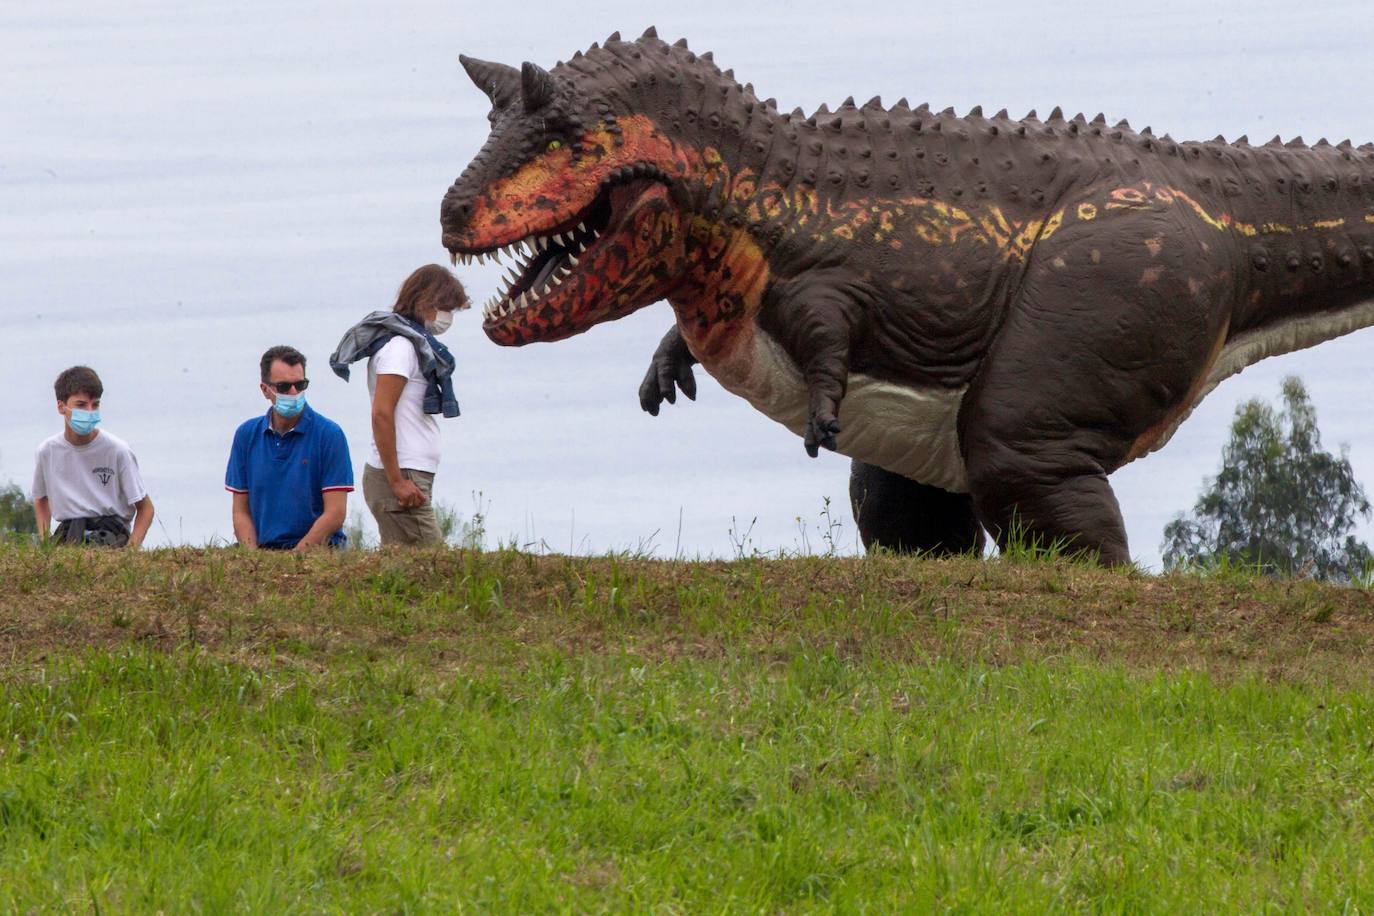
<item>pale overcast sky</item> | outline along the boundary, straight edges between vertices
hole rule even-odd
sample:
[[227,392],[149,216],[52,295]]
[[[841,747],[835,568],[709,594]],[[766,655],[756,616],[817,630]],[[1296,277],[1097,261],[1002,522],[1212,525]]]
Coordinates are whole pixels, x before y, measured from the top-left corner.
[[[256,359],[269,344],[294,343],[310,357],[311,403],[345,426],[359,470],[369,442],[365,384],[335,380],[325,362],[341,331],[367,311],[390,306],[398,282],[418,264],[439,260],[438,200],[486,137],[486,100],[458,69],[457,54],[549,65],[617,29],[631,38],[653,23],[669,41],[683,35],[786,109],[878,94],[941,106],[1103,112],[1184,140],[1239,135],[1374,140],[1370,21],[1363,3],[830,3],[644,2],[480,4],[446,2],[205,4],[158,2],[0,3],[0,350],[0,480],[30,484],[33,447],[60,428],[49,387],[58,370],[81,361],[96,367],[106,381],[105,424],[134,445],[159,510],[153,543],[200,543],[229,536],[229,497],[221,490],[227,445],[236,423],[266,407],[256,389]],[[814,549],[827,496],[846,550],[856,542],[846,500],[847,459],[805,457],[800,441],[698,372],[701,395],[652,419],[638,410],[636,388],[654,344],[673,319],[662,303],[563,343],[501,350],[481,335],[477,310],[460,317],[446,340],[459,352],[460,421],[442,421],[446,454],[436,496],[466,513],[480,491],[492,539],[583,551],[654,548],[662,555],[731,555],[739,542],[763,550],[800,547],[799,518]],[[1303,353],[1262,363],[1220,387],[1164,450],[1114,475],[1135,557],[1156,564],[1162,525],[1193,502],[1204,475],[1215,472],[1235,403],[1249,396],[1276,399],[1281,376],[1297,372],[1313,394],[1327,445],[1347,444],[1360,479],[1374,485],[1368,366],[1374,336],[1367,330]],[[497,267],[462,272],[477,303],[494,291]]]

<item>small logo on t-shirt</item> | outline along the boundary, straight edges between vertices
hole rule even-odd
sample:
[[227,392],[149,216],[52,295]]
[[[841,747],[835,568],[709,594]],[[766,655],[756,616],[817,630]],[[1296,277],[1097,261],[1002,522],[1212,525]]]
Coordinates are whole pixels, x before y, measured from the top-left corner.
[[103,485],[108,485],[109,481],[115,476],[114,470],[107,467],[98,467],[93,469],[93,473],[98,477]]

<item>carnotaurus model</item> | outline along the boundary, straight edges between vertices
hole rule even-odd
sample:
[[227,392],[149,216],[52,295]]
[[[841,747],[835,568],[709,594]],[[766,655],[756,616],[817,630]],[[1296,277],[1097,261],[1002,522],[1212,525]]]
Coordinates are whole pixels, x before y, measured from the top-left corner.
[[1125,532],[1107,474],[1165,443],[1188,412],[1222,380],[1263,357],[1298,349],[1374,323],[1374,154],[1368,147],[1175,141],[1097,119],[992,115],[846,102],[835,111],[781,113],[703,55],[660,41],[652,29],[635,42],[612,38],[547,71],[527,62],[521,69],[464,58],[464,67],[491,99],[491,137],[443,199],[443,243],[457,258],[518,251],[509,286],[486,309],[485,332],[503,346],[563,338],[665,298],[677,314],[640,391],[651,414],[698,361],[726,388],[804,437],[808,452],[831,447],[855,459],[852,491],[864,540],[911,548],[966,549],[981,542],[980,521],[1001,540],[1019,523],[1036,537],[1065,538],[1112,564],[1129,560]]

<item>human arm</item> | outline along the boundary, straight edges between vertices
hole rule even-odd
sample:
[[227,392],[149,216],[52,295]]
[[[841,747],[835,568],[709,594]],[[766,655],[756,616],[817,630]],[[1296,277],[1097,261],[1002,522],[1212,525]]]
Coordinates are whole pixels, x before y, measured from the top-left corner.
[[48,490],[46,480],[44,447],[40,447],[35,456],[35,469],[31,491],[37,530],[40,542],[46,542],[50,535],[52,512],[48,496]]
[[242,547],[253,548],[257,547],[257,541],[255,525],[253,520],[247,492],[233,491],[232,496],[232,523],[236,540]]
[[346,437],[340,427],[330,421],[321,420],[326,426],[321,435],[311,464],[316,472],[314,480],[321,496],[321,512],[304,536],[300,538],[294,549],[300,551],[312,549],[328,542],[343,526],[347,511],[347,494],[353,490],[354,482],[351,458]]
[[323,494],[323,511],[307,533],[297,544],[294,550],[302,551],[321,546],[337,531],[342,527],[346,516],[348,490],[325,490]]
[[421,490],[401,473],[397,452],[395,411],[408,379],[404,375],[378,374],[372,402],[371,419],[374,441],[391,489],[401,508],[406,509],[422,507],[426,500]]
[[258,546],[256,528],[249,499],[249,434],[245,423],[236,431],[231,447],[225,478],[225,488],[232,494],[231,517],[235,539],[241,547],[254,548]]
[[132,548],[137,549],[141,547],[154,517],[154,508],[151,498],[146,495],[135,503],[136,511],[128,544]]
[[36,497],[33,502],[37,531],[41,542],[46,542],[50,535],[50,528],[52,515],[49,500],[47,496]]
[[154,507],[143,480],[136,456],[131,450],[125,450],[118,459],[121,498],[136,509],[127,545],[135,550],[140,548],[151,525],[154,515]]

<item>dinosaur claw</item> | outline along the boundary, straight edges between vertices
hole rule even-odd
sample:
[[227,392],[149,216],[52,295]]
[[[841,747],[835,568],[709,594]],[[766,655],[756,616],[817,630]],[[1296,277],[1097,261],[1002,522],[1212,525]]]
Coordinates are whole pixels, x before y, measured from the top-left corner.
[[809,456],[814,458],[818,456],[820,447],[831,451],[836,451],[838,446],[836,437],[841,428],[838,419],[819,419],[813,416],[808,422],[804,439],[804,445]]

